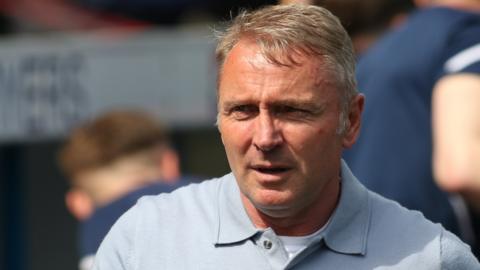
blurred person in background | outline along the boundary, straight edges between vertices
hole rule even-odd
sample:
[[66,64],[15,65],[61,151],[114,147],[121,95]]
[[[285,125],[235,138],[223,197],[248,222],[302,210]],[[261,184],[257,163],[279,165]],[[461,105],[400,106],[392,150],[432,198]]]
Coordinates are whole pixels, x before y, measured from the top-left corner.
[[[478,220],[479,214],[471,214],[480,210],[480,135],[480,53],[480,1],[474,0],[415,1],[419,7],[400,28],[388,33],[359,60],[357,74],[359,90],[366,95],[363,130],[357,144],[343,155],[353,170],[367,187],[412,209],[420,210],[430,220],[438,222],[473,245],[475,253],[479,255],[478,242],[472,229],[471,217]],[[449,194],[449,192],[461,194],[466,201],[466,206],[461,197]],[[478,223],[473,229],[480,229]]]
[[90,269],[94,255],[103,238],[118,217],[135,203],[138,198],[144,195],[155,194],[172,191],[179,186],[191,182],[180,178],[179,160],[176,153],[170,146],[165,129],[152,117],[147,114],[136,111],[110,111],[82,125],[74,130],[59,153],[59,160],[60,166],[70,181],[71,187],[65,198],[67,207],[74,216],[81,222],[79,232],[80,269]]
[[339,18],[352,40],[355,52],[358,56],[362,55],[377,39],[387,31],[398,27],[403,23],[410,11],[414,9],[414,4],[412,0],[319,0],[280,0],[279,4],[288,4],[293,3],[317,5],[327,9]]

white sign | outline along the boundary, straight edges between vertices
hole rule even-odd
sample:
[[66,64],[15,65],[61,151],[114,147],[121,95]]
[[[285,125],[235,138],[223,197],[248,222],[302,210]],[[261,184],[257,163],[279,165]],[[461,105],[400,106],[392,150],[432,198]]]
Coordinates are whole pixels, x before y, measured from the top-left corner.
[[63,135],[72,127],[84,120],[107,110],[116,109],[143,109],[154,114],[169,126],[182,127],[214,125],[216,110],[215,90],[216,66],[214,60],[214,44],[208,31],[184,30],[182,31],[158,31],[126,37],[111,35],[94,36],[90,35],[66,36],[57,36],[46,38],[17,38],[0,42],[0,141],[39,140]]

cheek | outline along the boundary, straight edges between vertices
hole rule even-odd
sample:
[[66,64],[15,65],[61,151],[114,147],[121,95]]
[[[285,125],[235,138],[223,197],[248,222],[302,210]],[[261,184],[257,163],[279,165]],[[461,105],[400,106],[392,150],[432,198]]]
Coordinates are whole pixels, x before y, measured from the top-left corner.
[[219,129],[221,134],[222,141],[224,145],[227,155],[238,154],[246,152],[248,149],[251,136],[251,129],[247,123],[239,122],[231,123],[226,121],[221,124]]
[[[242,125],[226,123],[220,129],[222,140],[225,150],[226,155],[230,168],[234,174],[237,179],[244,179],[245,173],[244,166],[248,159],[247,154],[249,147],[249,134],[247,129]],[[241,185],[243,184],[239,183]]]
[[309,164],[318,164],[319,161],[331,159],[332,155],[336,155],[336,153],[341,151],[341,141],[339,136],[331,129],[325,129],[312,127],[304,128],[298,128],[289,131],[285,137],[296,156],[308,165]]

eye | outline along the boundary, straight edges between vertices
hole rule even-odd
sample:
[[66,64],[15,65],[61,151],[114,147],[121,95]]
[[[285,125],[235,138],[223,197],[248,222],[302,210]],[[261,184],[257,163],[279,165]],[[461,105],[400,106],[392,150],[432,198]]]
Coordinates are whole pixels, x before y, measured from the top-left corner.
[[275,113],[279,115],[282,115],[288,117],[303,117],[311,115],[311,112],[308,110],[297,107],[291,106],[280,106],[276,108]]
[[280,108],[280,112],[287,113],[289,113],[301,111],[300,109],[294,107],[288,106],[283,106],[281,107]]
[[253,105],[237,105],[233,107],[228,111],[228,114],[237,120],[246,120],[258,114],[258,110],[257,106]]

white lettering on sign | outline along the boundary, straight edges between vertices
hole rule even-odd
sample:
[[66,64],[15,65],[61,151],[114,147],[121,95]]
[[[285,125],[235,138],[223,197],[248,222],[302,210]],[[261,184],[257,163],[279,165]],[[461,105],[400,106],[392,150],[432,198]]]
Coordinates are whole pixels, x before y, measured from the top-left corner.
[[16,133],[27,134],[41,138],[52,133],[60,133],[68,129],[80,120],[87,117],[89,102],[87,93],[82,85],[83,57],[79,54],[71,53],[66,55],[48,54],[28,55],[15,62],[0,62],[0,96],[2,101],[0,107],[0,129],[6,131],[12,131],[11,137]]

